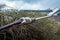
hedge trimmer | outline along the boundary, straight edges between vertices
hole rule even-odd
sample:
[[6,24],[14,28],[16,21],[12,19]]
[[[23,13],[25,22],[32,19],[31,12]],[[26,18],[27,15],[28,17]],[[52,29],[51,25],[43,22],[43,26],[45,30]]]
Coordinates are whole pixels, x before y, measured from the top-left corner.
[[57,16],[58,13],[56,13],[60,11],[60,9],[58,8],[57,8],[52,11],[54,12],[50,12],[48,15],[47,13],[47,16],[40,17],[36,18],[24,17],[23,17],[16,21],[12,23],[8,24],[4,26],[1,26],[0,29],[1,30],[5,29],[17,24],[21,24],[26,25],[34,22],[38,20],[51,17],[56,16]]

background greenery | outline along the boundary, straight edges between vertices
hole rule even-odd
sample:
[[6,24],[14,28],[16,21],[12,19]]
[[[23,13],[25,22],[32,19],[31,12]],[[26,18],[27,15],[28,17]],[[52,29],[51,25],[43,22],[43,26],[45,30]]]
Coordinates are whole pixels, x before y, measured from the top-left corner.
[[[4,29],[1,33],[0,31],[0,35],[2,32],[4,35],[4,40],[60,40],[60,23],[56,22],[54,19],[50,18],[45,18],[47,19],[42,19],[34,22],[34,23],[27,25],[17,24],[19,25],[14,25],[10,28],[8,29]],[[0,26],[2,26],[13,22],[17,20],[22,17],[41,17],[47,15],[45,13],[41,12],[25,12],[21,10],[22,11],[15,10],[16,9],[13,9],[9,10],[5,10],[5,12],[0,12]],[[15,12],[17,11],[17,13]],[[1,37],[2,37],[2,36],[1,35]]]

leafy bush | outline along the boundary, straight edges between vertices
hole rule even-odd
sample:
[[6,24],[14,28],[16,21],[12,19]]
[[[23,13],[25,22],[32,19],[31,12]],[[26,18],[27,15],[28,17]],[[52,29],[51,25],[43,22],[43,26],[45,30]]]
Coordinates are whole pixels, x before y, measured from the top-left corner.
[[[47,19],[42,19],[34,22],[34,23],[27,25],[17,24],[19,25],[14,25],[12,26],[13,28],[3,30],[1,33],[4,33],[4,40],[60,40],[60,31],[59,33],[60,29],[60,24],[53,19],[51,18],[45,18]],[[6,23],[7,21],[3,21],[5,22],[5,24],[8,24],[12,22],[19,19],[19,18],[24,17],[28,17],[26,16],[32,17],[36,17],[45,16],[46,14],[39,13],[33,12],[28,12],[18,11],[18,13],[16,13],[12,11],[13,12],[9,11],[8,14],[4,15],[5,16],[9,17],[7,18],[12,17],[14,19],[10,21],[8,21],[9,23]],[[5,19],[5,18],[4,17],[4,19]],[[0,20],[1,20],[1,19],[0,18]],[[3,20],[3,19],[2,18],[2,20]],[[8,20],[9,20],[9,19],[8,18]]]

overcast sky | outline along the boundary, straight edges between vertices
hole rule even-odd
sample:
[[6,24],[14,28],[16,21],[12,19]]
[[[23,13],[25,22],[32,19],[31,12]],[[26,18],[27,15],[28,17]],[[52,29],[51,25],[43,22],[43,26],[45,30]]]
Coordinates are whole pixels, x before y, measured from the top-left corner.
[[59,9],[60,5],[60,0],[0,0],[0,4],[5,4],[11,7],[18,9],[21,9],[19,10],[23,9],[30,10],[28,9],[32,10],[36,10],[43,9],[54,8],[58,7]]

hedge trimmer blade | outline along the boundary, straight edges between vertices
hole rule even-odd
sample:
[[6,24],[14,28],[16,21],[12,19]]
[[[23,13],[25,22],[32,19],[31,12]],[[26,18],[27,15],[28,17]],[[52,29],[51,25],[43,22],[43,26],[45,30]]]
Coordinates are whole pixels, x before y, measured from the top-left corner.
[[57,11],[58,13],[60,9],[58,8],[54,10],[52,10],[54,11],[50,13],[46,16],[36,18],[24,17],[20,18],[20,19],[12,23],[8,24],[4,26],[1,26],[0,29],[1,30],[5,29],[12,26],[13,25],[20,24],[20,23],[24,25],[31,24],[31,23],[41,19],[47,18],[55,16],[57,16],[53,14],[57,14]]

